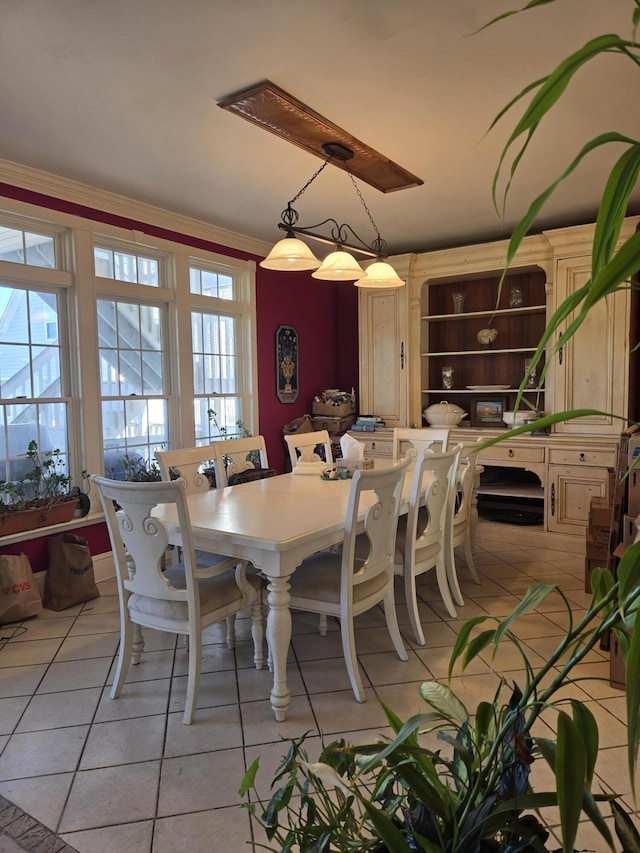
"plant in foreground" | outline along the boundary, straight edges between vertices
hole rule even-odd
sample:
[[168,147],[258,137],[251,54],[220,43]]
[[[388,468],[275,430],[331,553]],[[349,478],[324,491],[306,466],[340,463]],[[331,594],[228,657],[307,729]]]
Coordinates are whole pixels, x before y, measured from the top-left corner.
[[[571,604],[555,585],[535,583],[507,618],[481,616],[468,621],[460,631],[451,656],[449,676],[458,662],[463,669],[482,652],[496,653],[502,642],[512,642],[522,657],[523,684],[508,685],[503,679],[491,701],[481,701],[472,714],[447,684],[426,680],[419,689],[427,710],[404,721],[383,703],[384,713],[395,736],[374,744],[348,745],[343,739],[324,746],[317,762],[310,762],[302,738],[294,739],[273,781],[271,798],[264,804],[254,787],[260,759],[253,762],[242,783],[241,794],[249,798],[245,805],[264,828],[272,851],[371,851],[443,853],[539,853],[549,851],[547,831],[536,813],[552,805],[559,808],[564,853],[572,853],[581,812],[587,815],[612,850],[618,849],[598,803],[608,802],[613,813],[616,836],[623,852],[640,851],[640,837],[614,792],[593,791],[599,737],[595,717],[583,702],[565,697],[567,685],[580,682],[579,665],[611,630],[618,636],[627,670],[628,763],[634,792],[634,774],[640,731],[640,630],[635,630],[640,604],[640,542],[629,549],[618,566],[617,579],[605,568],[594,571],[592,600],[584,615],[574,621]],[[536,671],[517,636],[517,620],[536,609],[551,593],[562,596],[569,626],[554,652]],[[553,790],[533,791],[530,770],[538,759],[547,763],[556,781]],[[542,713],[547,721],[555,714],[555,738],[539,719]]]

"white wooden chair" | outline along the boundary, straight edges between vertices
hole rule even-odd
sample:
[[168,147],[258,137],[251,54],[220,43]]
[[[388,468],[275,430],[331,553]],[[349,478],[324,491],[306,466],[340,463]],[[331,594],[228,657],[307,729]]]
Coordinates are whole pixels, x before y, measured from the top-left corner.
[[[211,483],[205,474],[200,471],[204,463],[214,461],[214,451],[212,445],[204,445],[198,447],[184,448],[168,451],[156,451],[155,455],[158,462],[162,478],[167,481],[173,479],[177,473],[185,481],[186,495],[208,491],[211,487]],[[235,569],[237,563],[236,559],[200,549],[195,550],[197,574],[204,576],[222,571]],[[227,617],[227,644],[229,648],[235,648],[235,613]]]
[[209,479],[202,471],[203,464],[210,463],[215,466],[215,461],[213,445],[205,445],[196,447],[184,448],[167,451],[156,451],[155,454],[163,480],[170,480],[179,476],[183,478],[186,484],[187,494],[208,491],[211,486]]
[[[187,495],[208,491],[211,487],[209,480],[200,470],[202,464],[211,461],[214,457],[212,444],[203,447],[184,448],[171,451],[156,451],[155,455],[158,462],[163,480],[172,480],[172,472],[178,474],[185,482],[185,490]],[[196,549],[196,564],[199,573],[209,573],[213,567],[216,571],[221,571],[235,567],[238,560],[212,552]],[[228,642],[232,642],[232,637],[228,637]]]
[[438,587],[447,611],[453,619],[457,616],[448,582],[445,561],[445,535],[444,528],[446,503],[450,488],[455,488],[459,449],[443,453],[424,452],[418,455],[415,464],[408,513],[399,519],[396,546],[394,572],[403,577],[406,601],[411,625],[416,641],[421,645],[426,644],[418,609],[416,577],[435,568]]
[[478,438],[476,443],[458,445],[459,451],[456,489],[450,490],[445,511],[445,562],[448,580],[454,602],[461,606],[465,603],[459,586],[455,555],[455,548],[462,546],[465,560],[473,579],[477,585],[481,583],[473,557],[473,531],[472,518],[477,459],[476,446],[482,439]]
[[[306,433],[285,435],[284,438],[288,448],[292,470],[300,461],[311,462],[318,462],[323,461],[328,464],[332,464],[334,460],[329,434],[327,430],[320,430]],[[318,446],[322,446],[324,451],[324,460],[317,450]]]
[[[110,696],[113,700],[121,694],[132,656],[135,624],[188,637],[189,658],[186,700],[183,723],[190,724],[193,720],[199,686],[201,659],[201,631],[251,605],[255,665],[259,670],[263,662],[263,626],[260,600],[261,580],[257,575],[247,576],[245,561],[238,561],[234,572],[227,571],[206,577],[197,577],[191,527],[186,499],[186,488],[183,479],[166,482],[121,482],[93,475],[91,479],[99,493],[111,541],[119,593],[121,630],[118,662]],[[160,504],[175,504],[180,529],[183,562],[164,570],[163,558],[169,540],[164,524],[153,516],[153,509]]]
[[218,487],[224,487],[228,485],[229,478],[234,474],[253,468],[268,468],[267,453],[263,436],[259,435],[243,438],[222,440],[213,442],[211,446],[214,451],[216,474],[216,480]]
[[[291,608],[334,616],[340,620],[343,650],[350,681],[357,701],[364,702],[366,698],[361,679],[355,650],[354,617],[383,602],[387,627],[398,656],[406,661],[408,657],[399,631],[395,607],[393,566],[399,506],[405,472],[408,466],[408,459],[393,466],[378,470],[356,470],[352,480],[342,548],[335,552],[319,552],[305,559],[290,578]],[[365,559],[361,561],[356,554],[356,539],[366,541],[369,549]],[[365,501],[369,503],[364,524],[364,532],[358,537],[358,519]]]
[[422,453],[426,450],[431,450],[435,452],[444,452],[448,449],[449,430],[445,428],[422,428],[396,427],[393,431],[393,460],[397,461],[409,454],[412,459],[411,467],[413,468],[417,455]]

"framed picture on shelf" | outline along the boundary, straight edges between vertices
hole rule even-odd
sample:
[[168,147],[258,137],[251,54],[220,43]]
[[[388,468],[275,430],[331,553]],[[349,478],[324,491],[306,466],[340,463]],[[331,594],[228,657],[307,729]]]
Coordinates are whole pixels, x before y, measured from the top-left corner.
[[505,409],[506,397],[484,396],[480,397],[472,398],[470,410],[470,418],[471,426],[476,427],[505,426],[503,419],[503,413]]

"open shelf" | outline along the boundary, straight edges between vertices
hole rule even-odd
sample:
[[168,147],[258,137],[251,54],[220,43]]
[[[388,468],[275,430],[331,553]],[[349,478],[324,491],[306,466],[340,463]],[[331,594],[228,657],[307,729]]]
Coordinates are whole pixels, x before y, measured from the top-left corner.
[[[540,268],[524,272],[509,273],[500,288],[501,275],[497,274],[429,283],[422,291],[420,360],[424,407],[436,402],[446,393],[447,401],[468,408],[469,395],[493,393],[505,397],[504,406],[508,411],[514,404],[527,363],[535,353],[544,330],[546,318],[546,275]],[[485,328],[496,329],[496,338],[490,346],[481,346],[476,336]],[[443,390],[442,367],[452,368],[454,388]],[[464,292],[464,311],[453,314],[454,296]],[[507,384],[506,390],[476,390],[466,386]],[[516,290],[521,304],[514,305],[512,295]],[[527,390],[528,398],[540,392],[536,388]],[[543,358],[536,369],[538,378],[544,366]]]
[[525,306],[517,308],[506,308],[495,310],[487,310],[458,313],[444,314],[424,315],[420,318],[424,321],[435,322],[460,321],[460,320],[509,315],[513,316],[542,313],[546,313],[546,305],[542,304],[541,305]]

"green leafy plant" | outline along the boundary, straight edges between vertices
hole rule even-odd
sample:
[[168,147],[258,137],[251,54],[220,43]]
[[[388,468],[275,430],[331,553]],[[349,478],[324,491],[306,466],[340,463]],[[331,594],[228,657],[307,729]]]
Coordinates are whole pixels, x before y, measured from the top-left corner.
[[137,455],[134,456],[124,453],[122,459],[122,479],[127,481],[144,482],[157,482],[161,480],[161,473],[158,465],[155,459],[148,461],[143,457]]
[[[22,479],[17,481],[0,480],[0,515],[11,515],[36,507],[47,511],[54,505],[71,499],[79,494],[79,488],[71,486],[71,479],[67,472],[66,463],[61,450],[56,449],[43,452],[39,450],[37,442],[33,439],[29,444],[25,455],[31,464],[30,468]],[[83,471],[83,477],[87,475]]]
[[[627,666],[628,763],[633,781],[640,727],[640,630],[634,630],[640,610],[640,542],[630,547],[618,567],[616,580],[608,569],[594,570],[592,600],[585,613],[575,620],[569,601],[555,585],[534,584],[507,618],[484,616],[469,620],[460,631],[450,659],[449,677],[458,663],[464,669],[482,652],[490,648],[495,656],[501,643],[513,643],[522,657],[523,684],[500,684],[495,695],[470,711],[447,684],[426,680],[419,689],[427,710],[404,721],[381,702],[394,736],[382,742],[350,746],[340,739],[324,747],[317,762],[310,762],[304,747],[304,737],[293,741],[273,782],[274,791],[268,803],[262,802],[255,787],[259,758],[251,765],[239,793],[252,796],[246,806],[264,828],[273,851],[371,851],[442,853],[543,853],[549,835],[534,811],[555,805],[560,809],[564,853],[573,851],[580,815],[584,811],[613,850],[615,843],[598,803],[608,801],[615,817],[615,832],[624,851],[640,851],[640,836],[613,792],[592,792],[598,745],[598,724],[585,703],[565,696],[567,685],[580,680],[579,665],[611,630],[617,635]],[[551,594],[562,596],[567,615],[568,630],[544,664],[535,670],[516,634],[518,620],[532,612]],[[533,791],[529,771],[536,760],[546,761],[555,777],[555,789]],[[556,739],[539,735],[535,725],[541,714],[556,716]],[[423,744],[435,735],[443,747],[435,750]]]
[[[218,432],[221,438],[247,438],[253,435],[247,428],[242,419],[238,419],[235,424],[237,430],[239,435],[228,436],[228,428],[218,426],[217,415],[213,408],[209,408],[207,411],[208,418]],[[252,462],[254,466],[260,467],[260,455],[258,450],[249,452],[247,459]],[[223,455],[223,460],[226,468],[230,463],[230,457]]]
[[[555,180],[536,197],[513,232],[507,251],[505,276],[524,237],[532,228],[544,205],[562,182],[578,168],[589,154],[605,147],[623,148],[610,173],[600,202],[593,241],[591,275],[586,283],[558,306],[546,327],[522,384],[520,398],[528,378],[547,354],[539,379],[542,384],[551,360],[561,347],[582,325],[594,306],[617,290],[631,287],[631,280],[640,268],[640,231],[621,241],[621,234],[631,194],[637,185],[640,172],[640,141],[614,131],[600,134],[587,142]],[[640,44],[636,39],[637,28],[640,23],[640,0],[632,0],[631,38],[624,38],[614,34],[605,34],[592,39],[565,59],[549,74],[529,85],[506,105],[492,122],[491,129],[513,110],[524,107],[524,111],[507,140],[494,175],[492,192],[495,209],[500,214],[504,211],[512,184],[528,148],[543,119],[552,111],[576,74],[587,64],[602,56],[613,55],[640,67]],[[521,9],[504,13],[486,24],[490,26],[509,16],[560,0],[531,0]],[[504,187],[501,193],[499,188],[504,179]]]

